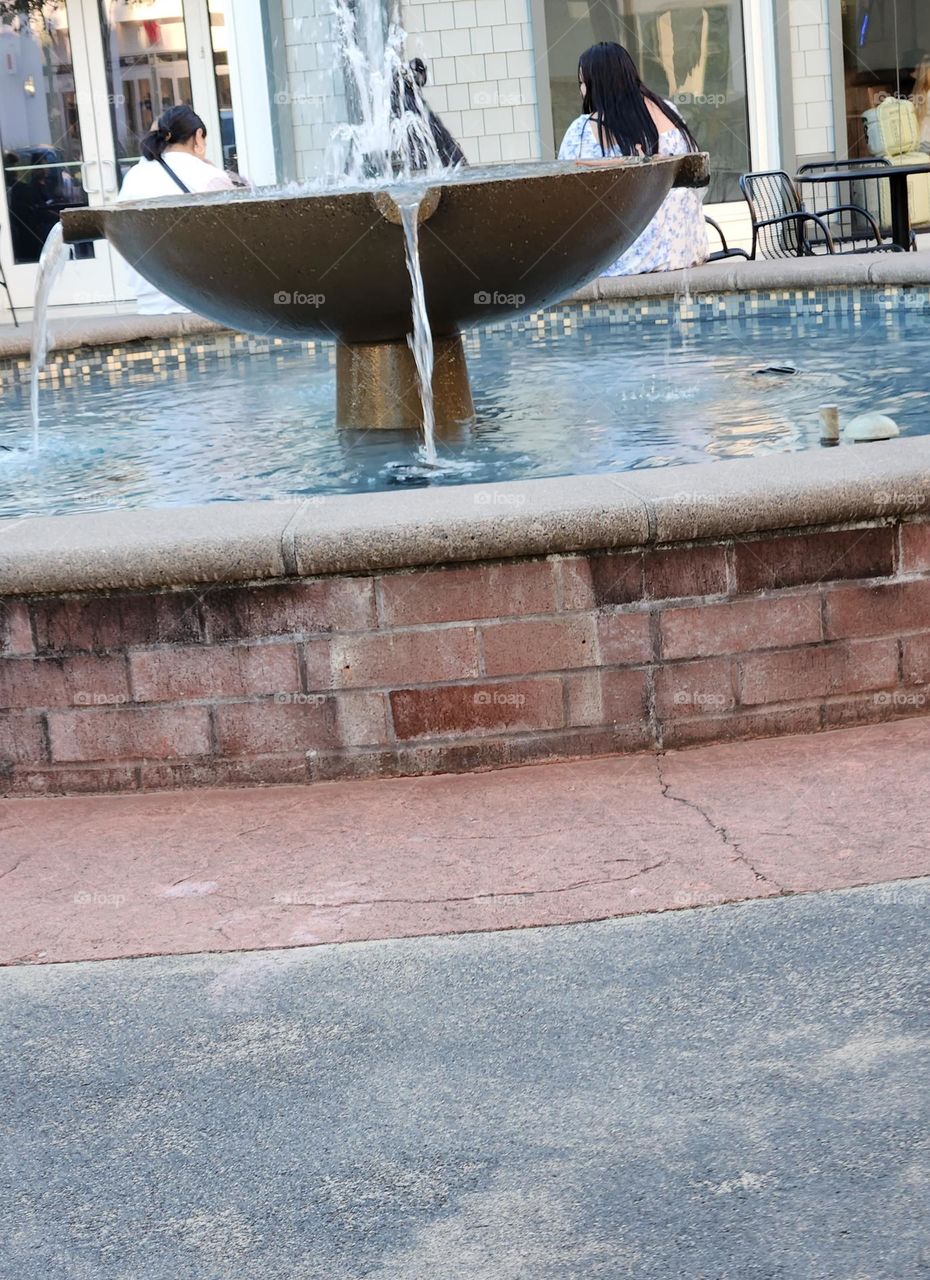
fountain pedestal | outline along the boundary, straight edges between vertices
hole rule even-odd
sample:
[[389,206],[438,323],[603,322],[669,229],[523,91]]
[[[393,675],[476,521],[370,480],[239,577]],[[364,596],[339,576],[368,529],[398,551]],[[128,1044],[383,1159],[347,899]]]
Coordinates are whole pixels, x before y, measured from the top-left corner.
[[[414,359],[407,341],[338,344],[336,358],[337,424],[341,427],[360,429],[419,429],[422,424],[422,409]],[[440,429],[473,420],[474,408],[461,335],[434,338],[433,389],[435,424]]]

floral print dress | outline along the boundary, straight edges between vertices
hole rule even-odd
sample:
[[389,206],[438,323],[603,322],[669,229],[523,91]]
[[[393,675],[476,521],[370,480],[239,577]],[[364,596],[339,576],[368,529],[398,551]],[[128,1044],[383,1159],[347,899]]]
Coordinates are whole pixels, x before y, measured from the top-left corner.
[[[703,189],[676,188],[670,191],[650,224],[629,249],[615,262],[601,273],[607,277],[686,268],[703,263],[707,257],[707,241],[702,206],[705,193]],[[559,150],[559,159],[597,159],[624,156],[618,148],[611,148],[603,152],[597,138],[596,126],[588,127],[591,117],[582,115],[569,126]],[[679,130],[675,127],[659,134],[659,155],[676,156],[689,153],[689,145]]]

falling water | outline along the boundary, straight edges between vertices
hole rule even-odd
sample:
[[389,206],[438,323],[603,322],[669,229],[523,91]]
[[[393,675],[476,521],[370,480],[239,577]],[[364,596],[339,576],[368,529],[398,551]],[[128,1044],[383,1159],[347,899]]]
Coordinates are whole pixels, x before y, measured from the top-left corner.
[[448,172],[440,156],[423,96],[406,66],[404,51],[406,35],[395,14],[385,35],[381,22],[381,7],[374,3],[363,5],[361,30],[354,10],[343,0],[337,0],[335,11],[342,61],[348,82],[347,87],[358,117],[356,122],[339,124],[334,130],[323,165],[328,185],[393,182]]
[[70,246],[64,243],[61,222],[52,228],[43,247],[39,261],[32,327],[30,400],[33,435],[33,452],[38,452],[39,436],[39,376],[47,358],[49,337],[48,332],[48,306],[50,294],[70,254]]
[[436,465],[435,427],[432,382],[434,351],[431,329],[428,317],[418,247],[418,221],[421,199],[417,194],[396,199],[403,225],[407,266],[412,286],[412,308],[413,332],[407,338],[415,362],[423,416],[423,459],[429,465]]
[[[345,0],[338,0],[336,10],[343,61],[360,120],[337,127],[326,157],[327,178],[334,184],[349,183],[409,181],[447,174],[431,128],[427,106],[404,61],[405,33],[394,15],[385,35],[379,4],[362,5],[361,25]],[[434,353],[419,255],[418,216],[422,193],[395,196],[404,229],[406,262],[411,283],[413,331],[407,338],[416,366],[423,421],[423,460],[429,465],[437,465],[432,384]]]

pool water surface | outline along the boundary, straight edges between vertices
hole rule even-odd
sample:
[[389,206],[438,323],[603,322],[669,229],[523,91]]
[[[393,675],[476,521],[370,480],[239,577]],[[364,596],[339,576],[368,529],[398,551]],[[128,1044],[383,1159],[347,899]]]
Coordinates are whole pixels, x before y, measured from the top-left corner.
[[624,324],[568,306],[547,313],[546,326],[529,322],[468,333],[464,337],[478,421],[439,435],[440,469],[431,473],[419,464],[416,439],[406,432],[338,430],[334,424],[335,350],[328,344],[283,343],[262,354],[243,354],[156,372],[96,372],[42,392],[42,426],[39,454],[32,454],[27,386],[4,390],[0,446],[0,517],[126,507],[161,507],[226,500],[257,500],[390,489],[408,485],[444,485],[629,470],[807,449],[818,445],[820,404],[837,403],[845,419],[870,409],[891,415],[907,435],[930,431],[930,317],[919,311],[886,312],[879,306],[856,313]]

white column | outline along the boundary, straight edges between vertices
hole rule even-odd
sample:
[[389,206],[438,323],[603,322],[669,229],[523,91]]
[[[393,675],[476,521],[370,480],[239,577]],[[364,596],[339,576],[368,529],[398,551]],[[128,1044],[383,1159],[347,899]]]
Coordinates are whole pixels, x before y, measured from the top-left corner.
[[274,184],[277,180],[272,117],[273,105],[270,98],[266,67],[267,49],[259,0],[236,0],[226,7],[226,23],[228,32],[230,77],[234,124],[240,171],[256,185]]
[[774,0],[751,0],[743,4],[743,13],[746,55],[747,98],[750,130],[750,151],[752,168],[756,170],[780,168],[780,141]]

